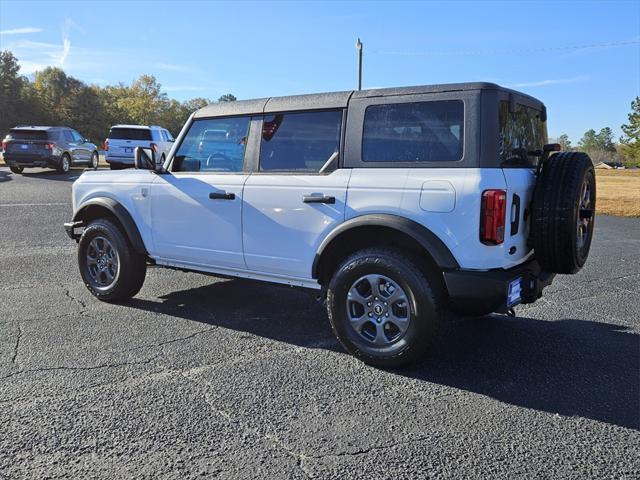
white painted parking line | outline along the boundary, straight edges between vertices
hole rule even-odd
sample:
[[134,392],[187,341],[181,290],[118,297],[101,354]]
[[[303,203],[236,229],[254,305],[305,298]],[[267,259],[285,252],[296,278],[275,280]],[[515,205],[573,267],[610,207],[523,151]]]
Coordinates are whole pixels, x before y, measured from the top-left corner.
[[37,206],[63,206],[72,205],[69,203],[15,203],[9,204],[0,204],[0,207],[16,207]]

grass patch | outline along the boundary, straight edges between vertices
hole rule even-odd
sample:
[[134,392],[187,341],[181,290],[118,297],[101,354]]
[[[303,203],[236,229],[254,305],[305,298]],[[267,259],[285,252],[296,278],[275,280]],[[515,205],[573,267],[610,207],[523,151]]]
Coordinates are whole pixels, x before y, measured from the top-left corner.
[[598,213],[602,214],[632,217],[640,217],[640,170],[601,170],[596,170],[597,187],[596,189],[597,193],[596,208]]

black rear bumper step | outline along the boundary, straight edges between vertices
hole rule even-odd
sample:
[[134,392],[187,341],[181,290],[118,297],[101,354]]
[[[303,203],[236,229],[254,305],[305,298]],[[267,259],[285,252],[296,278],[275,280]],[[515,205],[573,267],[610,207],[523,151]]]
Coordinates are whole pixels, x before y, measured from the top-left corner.
[[449,304],[452,310],[464,314],[482,314],[494,312],[506,312],[509,308],[507,304],[508,291],[510,283],[520,277],[523,279],[522,284],[521,303],[525,304],[534,302],[542,296],[543,289],[552,283],[555,274],[542,270],[536,259],[507,270],[499,269],[484,271],[471,271],[465,270],[443,271],[444,278],[449,296]]

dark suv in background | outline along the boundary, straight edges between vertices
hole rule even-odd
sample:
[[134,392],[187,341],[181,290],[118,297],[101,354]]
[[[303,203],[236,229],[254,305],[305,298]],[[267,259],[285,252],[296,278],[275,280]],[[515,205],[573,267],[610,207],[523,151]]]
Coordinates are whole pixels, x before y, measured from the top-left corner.
[[72,165],[86,165],[93,169],[98,167],[98,153],[96,145],[90,142],[75,130],[67,127],[43,126],[19,126],[10,130],[2,143],[3,156],[5,162],[13,173],[22,173],[25,167],[44,167],[57,169],[61,173],[67,173]]

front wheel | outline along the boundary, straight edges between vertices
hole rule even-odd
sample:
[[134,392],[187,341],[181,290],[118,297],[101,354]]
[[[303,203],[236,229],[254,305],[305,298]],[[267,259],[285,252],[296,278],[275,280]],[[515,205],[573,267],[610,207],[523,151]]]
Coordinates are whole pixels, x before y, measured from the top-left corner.
[[344,261],[333,276],[328,288],[327,303],[328,313],[333,330],[341,343],[348,352],[366,363],[381,367],[392,368],[414,362],[428,352],[429,346],[436,335],[444,310],[439,281],[437,275],[429,275],[430,280],[413,260],[395,250],[374,248],[357,252]]
[[23,172],[24,168],[22,167],[10,166],[10,171],[15,174],[20,174]]
[[99,158],[97,152],[93,152],[91,158],[90,162],[89,167],[95,170],[98,168],[98,164]]
[[146,273],[146,262],[143,255],[138,254],[118,226],[106,219],[99,219],[90,223],[84,230],[79,242],[78,255],[78,261],[81,275],[88,290],[98,299],[104,301],[114,301],[127,299],[132,297],[141,289]]

